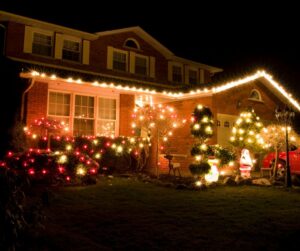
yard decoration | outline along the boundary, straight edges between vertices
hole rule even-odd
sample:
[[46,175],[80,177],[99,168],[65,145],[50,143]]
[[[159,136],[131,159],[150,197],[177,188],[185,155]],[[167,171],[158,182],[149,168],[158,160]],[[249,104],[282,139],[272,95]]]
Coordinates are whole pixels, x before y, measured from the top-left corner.
[[189,166],[191,173],[198,177],[199,177],[206,173],[210,170],[210,166],[208,162],[208,156],[213,154],[211,147],[207,145],[207,140],[212,137],[213,133],[212,127],[213,125],[212,113],[210,109],[199,104],[194,110],[191,120],[192,121],[191,126],[191,134],[196,138],[196,143],[193,147],[191,151],[191,155],[195,157],[195,162]]
[[250,173],[248,173],[248,169],[252,167],[252,163],[250,166],[248,154],[250,150],[257,153],[263,150],[266,145],[264,140],[259,133],[263,129],[263,124],[260,119],[255,113],[253,109],[249,111],[242,112],[237,120],[236,119],[235,125],[232,130],[232,135],[230,138],[230,142],[236,149],[237,153],[240,157],[240,170],[241,174],[245,177],[250,177]]
[[241,177],[246,178],[250,178],[250,172],[253,166],[253,163],[248,149],[242,149],[241,154],[240,163],[240,167]]
[[192,174],[195,175],[197,179],[201,178],[204,175],[206,182],[212,182],[217,181],[219,176],[217,167],[225,165],[232,161],[234,161],[236,158],[235,154],[227,149],[222,147],[218,145],[208,145],[207,142],[213,135],[213,116],[210,108],[200,105],[198,105],[194,110],[191,120],[191,134],[196,138],[196,142],[191,150],[191,155],[195,157],[195,161],[189,167]]
[[[148,146],[151,146],[151,141],[155,143],[156,147],[156,151],[155,155],[156,159],[156,174],[159,178],[159,167],[158,158],[161,151],[165,149],[165,145],[168,140],[173,134],[173,130],[177,128],[181,125],[185,123],[185,120],[181,121],[178,119],[177,114],[174,108],[167,105],[157,104],[155,105],[147,105],[140,107],[135,108],[131,118],[133,119],[132,126],[132,130],[133,134],[140,136],[146,140]],[[146,147],[144,152],[145,158],[149,158],[149,151]]]

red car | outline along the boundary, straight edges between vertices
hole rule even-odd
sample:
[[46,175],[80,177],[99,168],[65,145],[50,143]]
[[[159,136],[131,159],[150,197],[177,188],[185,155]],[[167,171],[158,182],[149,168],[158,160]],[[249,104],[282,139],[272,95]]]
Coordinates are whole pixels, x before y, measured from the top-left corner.
[[[300,148],[298,148],[292,147],[290,152],[289,150],[289,163],[290,167],[291,175],[300,175]],[[280,152],[279,154],[279,158],[277,168],[277,173],[278,177],[283,177],[285,173],[286,163],[286,152]],[[264,168],[268,168],[273,167],[275,160],[275,153],[273,152],[274,153],[270,153],[265,156],[262,162],[262,167]]]

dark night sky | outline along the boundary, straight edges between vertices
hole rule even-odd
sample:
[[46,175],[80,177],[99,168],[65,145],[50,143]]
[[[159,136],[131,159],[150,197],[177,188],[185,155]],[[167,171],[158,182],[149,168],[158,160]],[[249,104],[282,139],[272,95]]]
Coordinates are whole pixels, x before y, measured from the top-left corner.
[[[221,4],[213,0],[211,4],[204,4],[200,1],[169,2],[141,1],[127,1],[121,5],[115,1],[110,4],[103,1],[93,1],[85,0],[83,4],[78,4],[74,1],[60,1],[60,5],[54,1],[11,1],[7,4],[0,3],[0,9],[26,16],[90,32],[94,32],[139,25],[169,49],[179,56],[223,68],[226,71],[214,80],[225,78],[236,78],[248,72],[253,72],[257,69],[262,68],[268,71],[300,99],[300,70],[300,40],[299,36],[300,16],[297,12],[298,8],[287,2],[277,4],[273,1],[269,4],[256,3],[255,1],[243,1],[239,4],[229,1],[223,1],[227,4]],[[70,8],[62,7],[62,2]],[[168,3],[168,7],[164,6]]]

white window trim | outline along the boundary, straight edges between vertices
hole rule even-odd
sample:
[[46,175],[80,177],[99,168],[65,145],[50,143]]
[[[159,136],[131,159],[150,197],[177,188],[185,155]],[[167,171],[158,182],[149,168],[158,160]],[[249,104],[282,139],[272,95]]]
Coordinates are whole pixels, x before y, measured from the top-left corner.
[[32,29],[32,33],[38,33],[43,34],[48,36],[52,36],[53,39],[54,35],[54,32],[52,31],[42,29],[33,27]]
[[94,111],[93,118],[85,118],[88,120],[94,120],[94,130],[93,135],[95,135],[96,127],[95,129],[96,123],[96,119],[95,117],[96,113],[95,109],[96,104],[96,100],[95,99],[97,98],[94,94],[80,93],[73,93],[73,107],[71,108],[73,111],[71,121],[72,119],[72,133],[74,136],[74,119],[83,119],[77,116],[75,116],[75,104],[76,96],[83,96],[92,97],[94,98]]
[[[68,126],[70,131],[72,130],[71,126],[72,124],[71,120],[72,114],[71,115],[72,107],[72,95],[71,93],[66,91],[56,90],[49,89],[48,91],[47,100],[47,117],[54,117],[58,118],[67,119],[69,120]],[[65,94],[69,94],[70,96],[70,111],[69,116],[53,115],[49,114],[49,104],[50,96],[50,92],[60,93]]]
[[96,110],[95,108],[96,116],[96,120],[95,135],[97,135],[97,124],[98,120],[104,120],[106,119],[102,119],[98,118],[98,111],[99,105],[98,107],[99,98],[111,99],[116,100],[116,112],[115,129],[115,137],[118,137],[119,135],[119,124],[120,116],[119,118],[120,113],[119,102],[120,100],[119,95],[113,96],[111,96],[97,95],[96,98],[97,99],[96,104]]
[[[259,102],[263,102],[262,103],[264,102],[262,99],[260,91],[259,91],[256,89],[252,89],[250,92],[250,94],[248,100]],[[259,99],[250,98],[250,97],[253,91],[254,92],[255,91],[258,95],[259,97]]]
[[[135,39],[131,37],[129,38],[127,38],[124,42],[123,47],[128,49],[141,50],[140,47],[141,49],[139,42]],[[131,40],[135,42],[138,48],[135,48],[126,46],[127,41],[128,41]]]
[[[134,73],[137,74],[139,76],[149,76],[149,71],[150,73],[149,69],[150,65],[149,67],[149,57],[144,55],[139,54],[135,54],[135,59],[137,58],[138,57],[146,59],[146,75],[141,75],[143,74]],[[136,60],[135,60],[134,65],[134,69],[135,71],[136,64]]]
[[[52,88],[48,90],[47,111],[47,117],[55,117],[49,114],[49,98],[50,92],[55,92],[67,94],[70,94],[70,115],[69,117],[61,116],[62,118],[69,118],[69,128],[70,134],[74,135],[73,133],[74,129],[75,107],[75,96],[78,95],[83,96],[94,97],[94,135],[97,135],[97,131],[98,111],[98,98],[116,99],[116,110],[115,131],[115,137],[119,137],[120,112],[120,96],[119,94],[107,95],[95,94],[97,95],[90,93],[84,93],[76,91],[66,91],[59,89],[54,89]],[[59,116],[55,116],[56,117],[61,117]]]
[[[113,71],[122,72],[128,72],[129,70],[129,53],[128,51],[115,48],[113,48],[112,55],[111,54],[112,58],[112,69]],[[114,52],[118,52],[121,53],[126,54],[126,71],[123,71],[116,69],[113,68],[114,57],[113,59]]]
[[[65,61],[76,63],[81,63],[82,61],[83,54],[82,51],[83,43],[81,38],[76,37],[68,35],[63,34],[62,39],[62,50],[61,48],[62,52],[61,51],[62,55],[62,60]],[[70,41],[79,43],[79,60],[77,61],[65,59],[63,57],[63,51],[64,47],[63,47],[65,39],[67,41]]]
[[53,31],[45,30],[38,28],[33,27],[31,31],[32,31],[31,44],[31,48],[33,45],[34,39],[34,35],[35,33],[42,34],[47,36],[51,36],[51,38],[52,52],[50,56],[44,55],[36,54],[31,51],[31,54],[41,57],[51,58],[54,57],[55,49],[55,42],[54,33]]

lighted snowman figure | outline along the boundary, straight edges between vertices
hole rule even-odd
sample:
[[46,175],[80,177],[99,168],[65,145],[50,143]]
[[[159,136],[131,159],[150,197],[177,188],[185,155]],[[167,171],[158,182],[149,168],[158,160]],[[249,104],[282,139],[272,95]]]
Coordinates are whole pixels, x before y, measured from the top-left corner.
[[247,149],[242,149],[240,161],[240,168],[241,176],[244,178],[250,178],[250,172],[252,168],[253,164],[252,160],[250,156],[249,150]]

